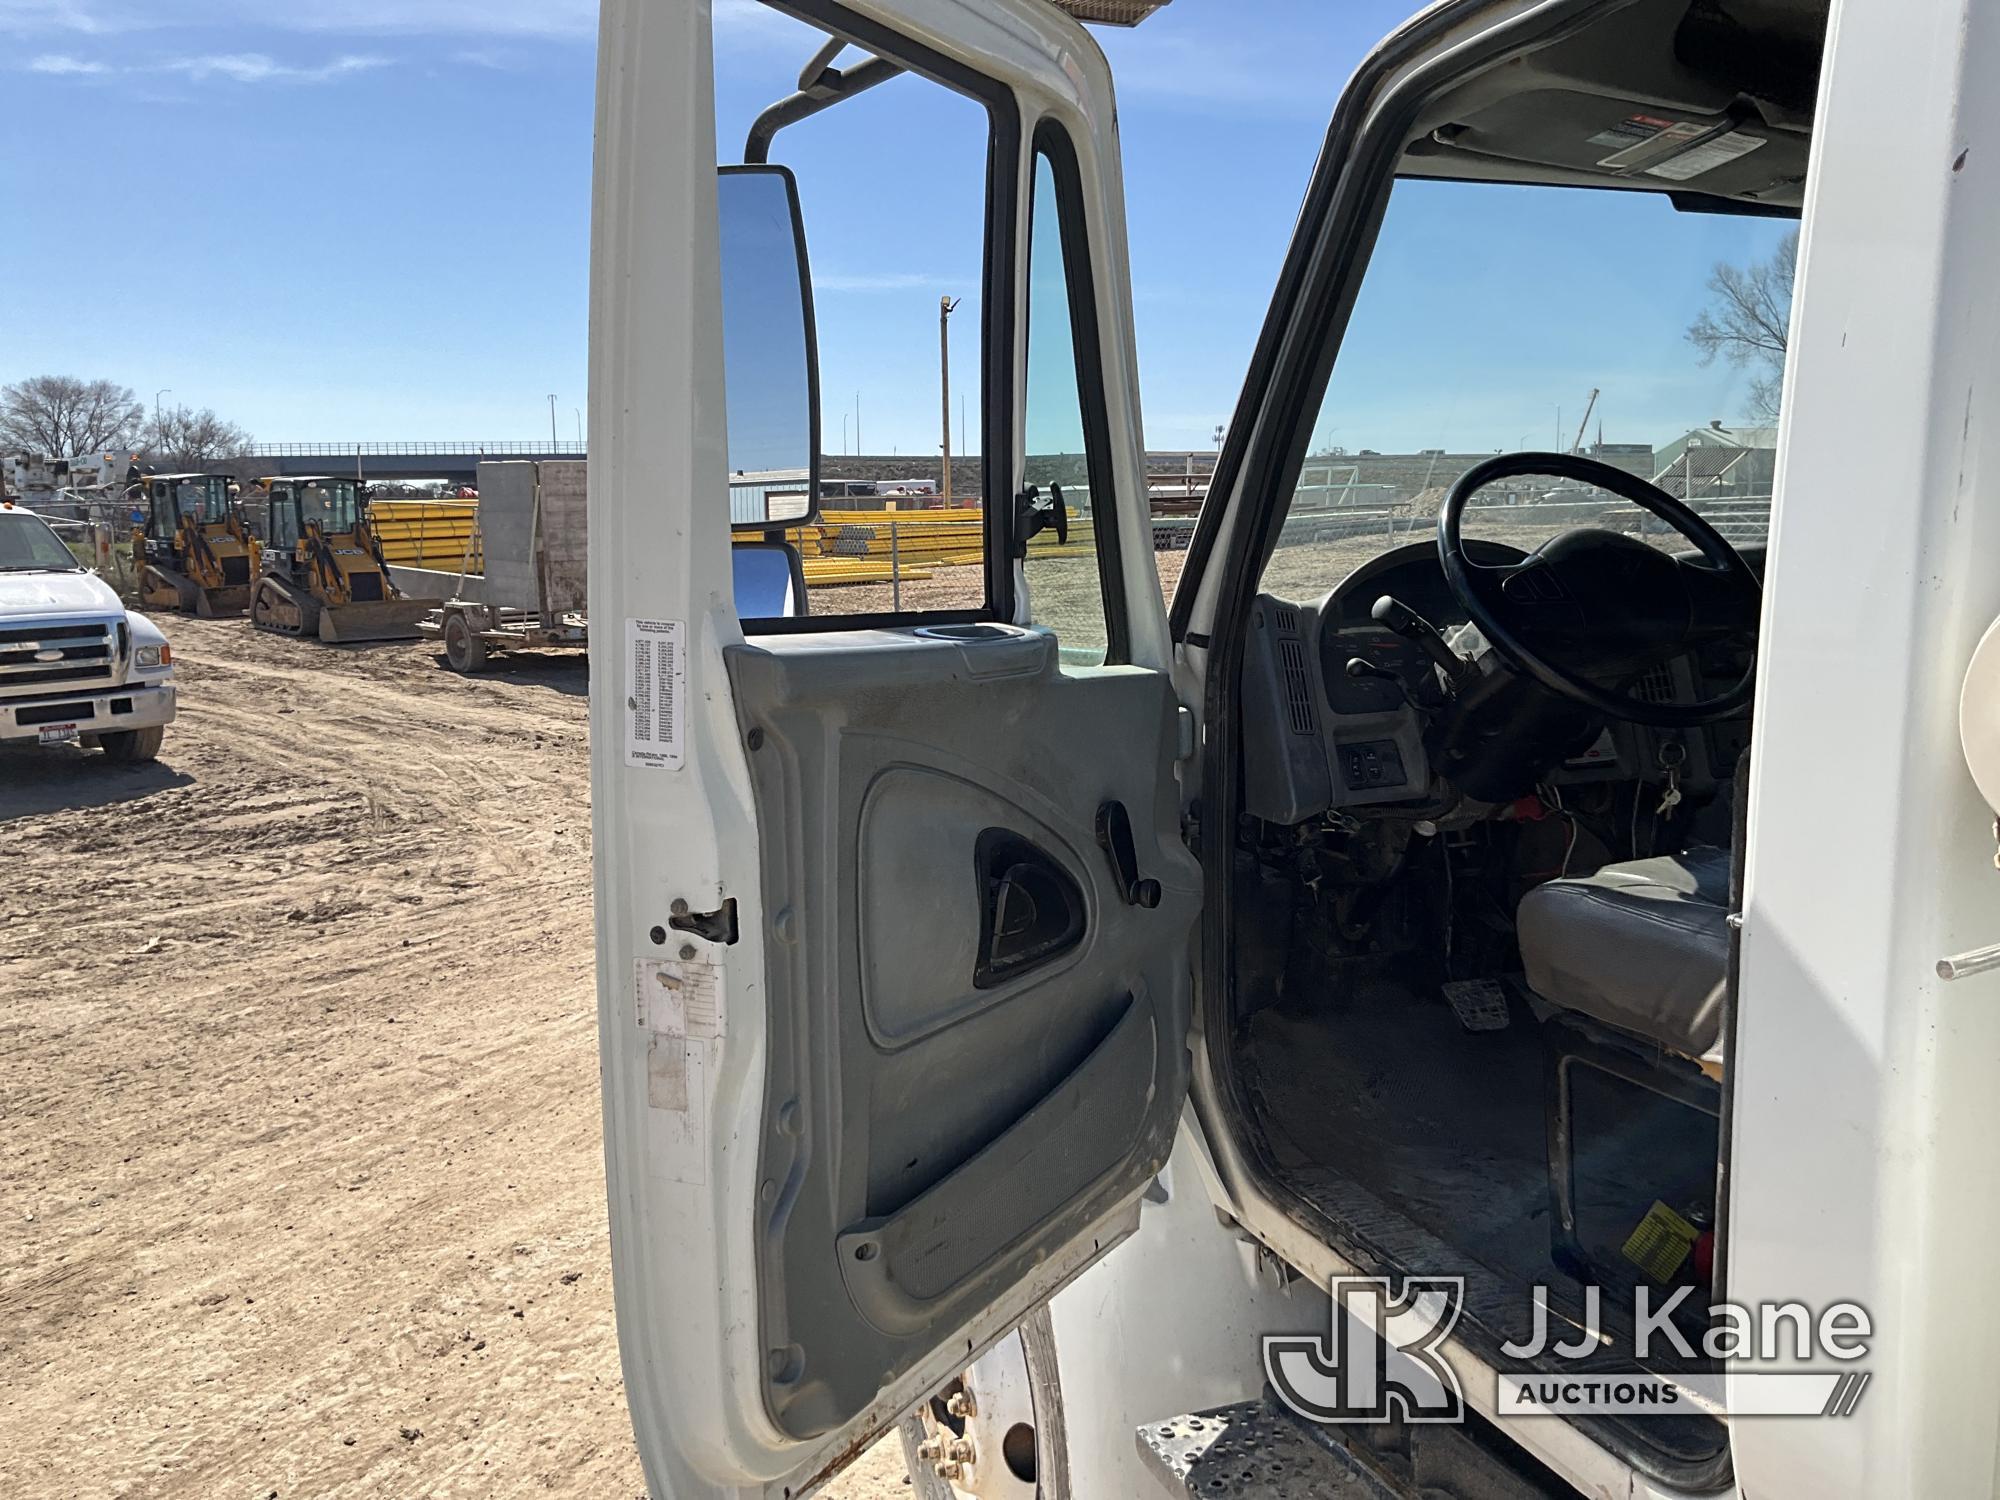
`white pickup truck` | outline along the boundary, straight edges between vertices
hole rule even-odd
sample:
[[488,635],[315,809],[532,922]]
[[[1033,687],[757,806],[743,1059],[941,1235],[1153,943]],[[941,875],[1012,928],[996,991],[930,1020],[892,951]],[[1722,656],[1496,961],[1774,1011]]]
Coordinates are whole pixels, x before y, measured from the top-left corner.
[[149,761],[158,754],[166,726],[176,715],[171,649],[162,633],[144,616],[127,610],[111,586],[79,564],[52,528],[34,512],[0,505],[0,741],[34,739],[44,744],[79,742],[100,747],[110,760],[129,762]]

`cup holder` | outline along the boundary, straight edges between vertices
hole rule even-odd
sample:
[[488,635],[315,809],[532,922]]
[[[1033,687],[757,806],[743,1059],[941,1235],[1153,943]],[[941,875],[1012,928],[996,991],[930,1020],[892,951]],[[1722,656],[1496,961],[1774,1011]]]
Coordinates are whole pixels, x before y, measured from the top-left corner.
[[976,622],[969,623],[919,627],[914,632],[918,637],[958,642],[981,641],[1013,638],[1022,633],[1013,628],[991,623]]

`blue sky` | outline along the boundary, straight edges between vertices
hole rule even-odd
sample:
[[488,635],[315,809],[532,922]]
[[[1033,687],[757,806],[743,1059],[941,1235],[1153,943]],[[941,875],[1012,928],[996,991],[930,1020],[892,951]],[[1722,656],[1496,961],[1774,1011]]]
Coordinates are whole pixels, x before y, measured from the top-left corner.
[[[0,237],[0,383],[43,371],[114,377],[151,399],[214,407],[267,441],[500,440],[547,434],[550,392],[566,439],[583,409],[595,0],[0,0],[0,59],[12,147],[0,155],[8,231]],[[1137,32],[1099,32],[1119,79],[1145,411],[1153,447],[1202,446],[1230,410],[1337,89],[1368,46],[1415,8],[1412,0],[1177,1]],[[1433,337],[1422,374],[1359,379],[1352,419],[1322,419],[1326,440],[1353,446],[1499,446],[1543,396],[1621,377],[1604,358],[1605,319],[1636,384],[1622,409],[1634,425],[1730,417],[1727,371],[1701,372],[1702,391],[1666,389],[1657,372],[1698,303],[1707,247],[1629,224],[1549,227],[1546,214],[1495,211],[1499,228],[1468,258],[1448,204],[1391,217],[1413,258],[1382,282],[1383,318],[1356,323],[1356,367],[1386,372],[1414,322]],[[976,411],[979,120],[971,104],[908,78],[783,135],[776,156],[799,170],[819,292],[827,449],[850,445],[856,394],[868,451],[935,452],[937,299],[965,298],[953,321],[955,390]],[[738,150],[743,124],[794,79],[805,53],[794,24],[719,0],[718,111],[725,155]],[[1470,374],[1492,362],[1451,346],[1449,312],[1426,277],[1452,278],[1453,294],[1519,311],[1518,326],[1481,329],[1508,357],[1517,398],[1497,399]],[[1523,275],[1548,272],[1552,246],[1621,270],[1568,308],[1517,295]]]

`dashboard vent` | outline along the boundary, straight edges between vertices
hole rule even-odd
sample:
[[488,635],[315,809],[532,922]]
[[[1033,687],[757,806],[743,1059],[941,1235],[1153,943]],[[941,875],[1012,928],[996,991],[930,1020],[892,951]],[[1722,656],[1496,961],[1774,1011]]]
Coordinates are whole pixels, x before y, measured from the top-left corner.
[[1640,676],[1633,689],[1632,696],[1642,701],[1655,704],[1671,704],[1677,702],[1679,697],[1670,666],[1666,664],[1660,664],[1650,668]]
[[1296,636],[1299,632],[1299,617],[1295,608],[1275,605],[1272,611],[1274,626],[1279,633]]
[[1315,716],[1312,705],[1306,659],[1302,642],[1294,635],[1280,637],[1278,643],[1281,667],[1283,671],[1288,714],[1292,732],[1305,737],[1316,734]]

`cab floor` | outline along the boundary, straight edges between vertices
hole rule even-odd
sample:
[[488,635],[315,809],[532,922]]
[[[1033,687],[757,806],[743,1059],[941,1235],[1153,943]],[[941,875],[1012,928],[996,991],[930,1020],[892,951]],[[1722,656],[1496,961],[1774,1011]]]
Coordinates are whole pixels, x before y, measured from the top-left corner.
[[[1481,1267],[1519,1285],[1577,1286],[1551,1261],[1542,1046],[1537,1020],[1519,995],[1510,999],[1511,1022],[1503,1031],[1469,1032],[1440,993],[1379,981],[1261,1011],[1247,1025],[1242,1057],[1263,1130],[1278,1166],[1344,1178],[1446,1245],[1468,1265],[1405,1267],[1440,1275]],[[1657,1199],[1681,1212],[1713,1202],[1717,1133],[1713,1119],[1639,1089],[1581,1069],[1575,1077],[1578,1207],[1581,1233],[1597,1262],[1615,1270],[1626,1238]]]

